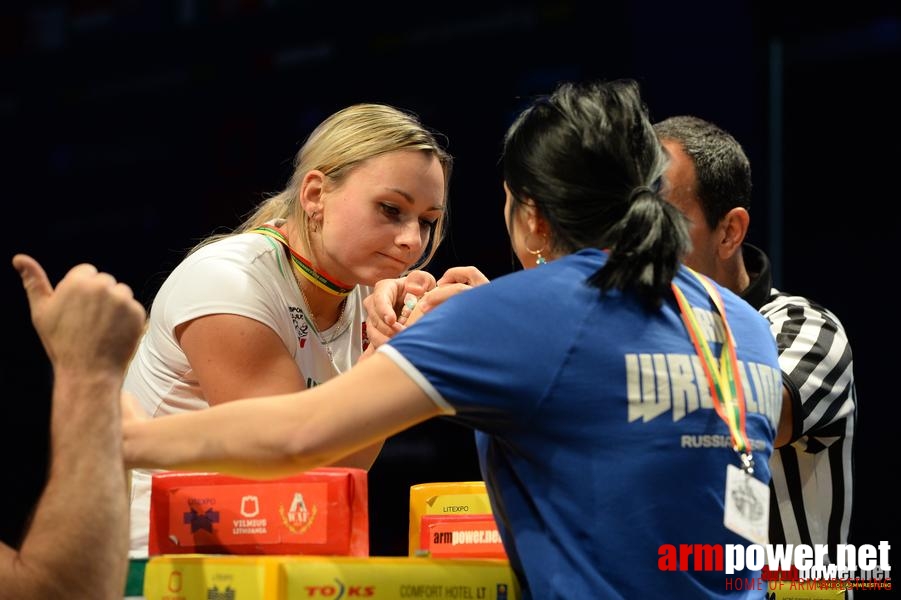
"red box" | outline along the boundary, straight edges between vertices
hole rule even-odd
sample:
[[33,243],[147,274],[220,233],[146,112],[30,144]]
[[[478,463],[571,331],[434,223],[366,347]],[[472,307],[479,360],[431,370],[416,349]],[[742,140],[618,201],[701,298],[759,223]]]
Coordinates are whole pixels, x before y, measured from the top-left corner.
[[425,515],[421,516],[420,539],[419,549],[427,551],[430,558],[508,558],[501,541],[496,522],[492,514],[482,515],[456,515],[452,516],[436,515]]
[[198,553],[207,554],[288,554],[369,556],[369,536],[367,472],[361,469],[339,468],[318,468],[293,477],[264,480],[246,479],[211,473],[164,472],[153,474],[151,493],[149,555]]

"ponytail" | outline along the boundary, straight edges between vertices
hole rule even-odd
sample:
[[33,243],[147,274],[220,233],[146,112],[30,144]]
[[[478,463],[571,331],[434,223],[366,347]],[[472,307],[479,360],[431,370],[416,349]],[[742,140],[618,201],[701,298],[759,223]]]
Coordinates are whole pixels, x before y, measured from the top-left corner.
[[638,186],[631,192],[629,206],[624,216],[609,232],[612,243],[607,263],[588,280],[590,284],[599,287],[605,292],[611,289],[633,289],[647,308],[657,309],[670,293],[670,285],[679,267],[680,261],[690,248],[687,219],[677,208],[662,199],[658,193],[646,186]]

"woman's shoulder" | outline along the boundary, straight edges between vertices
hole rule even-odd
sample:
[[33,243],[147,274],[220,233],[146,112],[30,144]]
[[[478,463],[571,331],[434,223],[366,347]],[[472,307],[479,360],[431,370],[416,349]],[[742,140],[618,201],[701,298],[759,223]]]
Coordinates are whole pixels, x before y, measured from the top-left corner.
[[209,242],[197,248],[184,258],[180,266],[220,261],[226,263],[250,264],[263,256],[271,254],[278,249],[277,243],[261,235],[250,233],[242,233],[219,238]]
[[277,266],[277,247],[270,244],[268,239],[260,235],[247,233],[232,235],[214,240],[195,249],[180,262],[170,275],[169,280],[191,280],[210,277],[226,279],[241,278],[252,276],[262,270],[267,272]]
[[223,255],[228,255],[245,252],[249,250],[256,251],[262,249],[279,247],[277,243],[262,235],[251,232],[232,234],[213,239],[202,245],[192,252],[189,256],[195,256],[205,257]]

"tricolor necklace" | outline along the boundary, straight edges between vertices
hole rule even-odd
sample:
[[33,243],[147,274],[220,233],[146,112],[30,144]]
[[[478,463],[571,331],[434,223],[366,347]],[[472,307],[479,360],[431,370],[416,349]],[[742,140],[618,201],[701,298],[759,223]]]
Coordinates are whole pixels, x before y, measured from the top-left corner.
[[343,321],[345,317],[347,297],[353,288],[314,268],[310,262],[290,247],[286,236],[280,229],[268,225],[249,230],[254,233],[258,233],[278,241],[288,250],[295,272],[321,289],[333,295],[342,297],[339,309],[339,318],[333,326],[335,332],[330,339],[325,339],[315,322],[315,318],[312,312],[312,306],[305,293],[299,279],[295,277],[297,287],[304,302],[306,310],[300,313],[319,343],[325,350],[333,367],[337,370],[330,344],[343,334],[346,329],[346,325]]
[[303,257],[290,246],[284,233],[279,229],[273,226],[266,225],[250,230],[277,240],[285,246],[289,252],[293,266],[298,273],[315,285],[326,292],[336,296],[347,296],[352,291],[354,286],[343,283],[326,273],[318,270],[311,264],[309,260]]

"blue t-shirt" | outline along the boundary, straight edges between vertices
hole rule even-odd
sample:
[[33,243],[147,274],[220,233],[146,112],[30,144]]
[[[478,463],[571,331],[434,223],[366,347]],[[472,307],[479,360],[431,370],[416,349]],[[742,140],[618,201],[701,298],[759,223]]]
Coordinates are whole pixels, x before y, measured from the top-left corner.
[[[726,465],[739,465],[727,427],[714,410],[708,384],[674,297],[658,311],[647,311],[633,293],[604,293],[585,282],[607,260],[604,251],[584,250],[533,269],[510,274],[448,300],[383,347],[456,421],[475,429],[481,467],[504,544],[526,598],[666,598],[737,597],[725,579],[759,577],[759,571],[664,571],[657,566],[663,544],[751,544],[723,526]],[[758,480],[769,482],[768,464],[781,405],[781,380],[775,342],[765,319],[738,297],[718,286],[734,338],[747,402],[747,433],[752,442]],[[684,267],[676,277],[717,357],[723,340],[721,321],[704,287]]]

